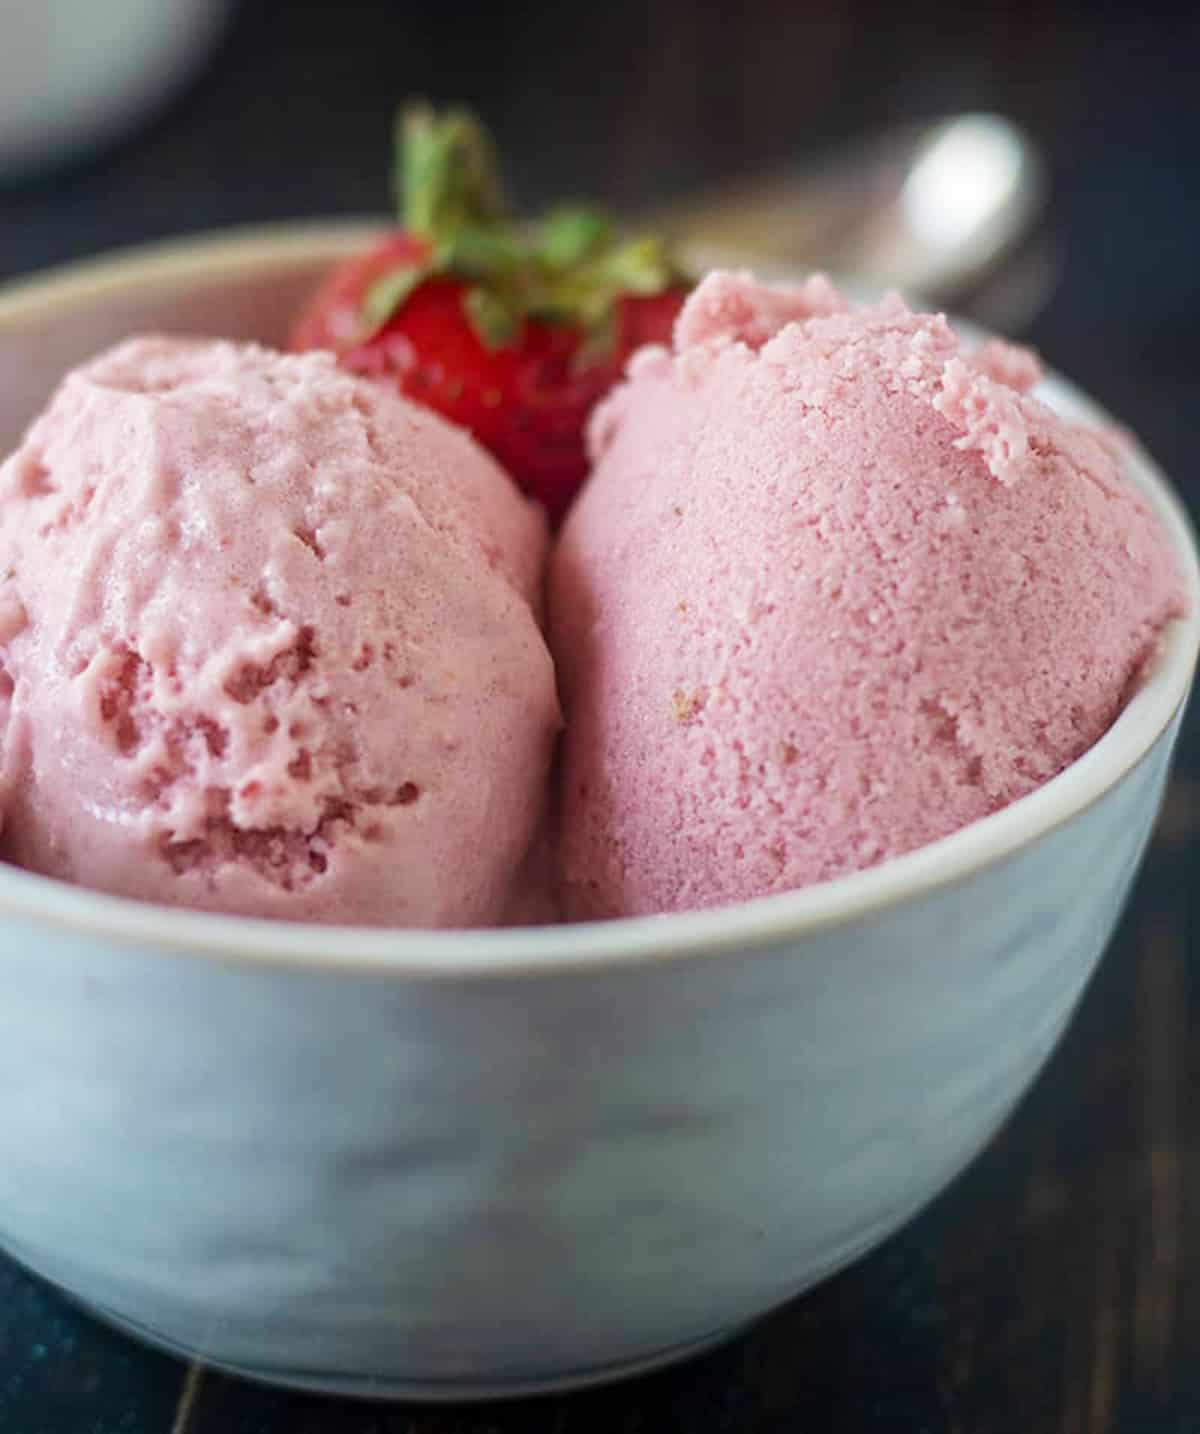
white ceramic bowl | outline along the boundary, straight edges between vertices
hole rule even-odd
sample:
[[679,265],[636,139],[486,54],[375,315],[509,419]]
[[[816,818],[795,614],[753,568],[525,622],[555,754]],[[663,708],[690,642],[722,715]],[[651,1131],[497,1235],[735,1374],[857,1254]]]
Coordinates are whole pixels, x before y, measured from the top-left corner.
[[224,31],[231,0],[0,0],[0,175],[19,174],[106,143],[162,104],[198,70]]
[[[1193,616],[1172,626],[1161,664],[1106,737],[1061,776],[1005,811],[900,860],[817,888],[714,912],[573,928],[430,934],[275,925],[140,906],[0,868],[0,1240],[20,1259],[113,1321],[171,1348],[268,1380],[358,1394],[466,1397],[584,1383],[671,1359],[736,1329],[878,1243],[944,1186],[1003,1121],[1056,1043],[1113,928],[1155,817],[1197,654],[1200,581],[1189,527],[1162,477],[1140,456],[1130,465],[1165,521],[1191,586]],[[141,253],[15,286],[0,295],[0,447],[10,445],[64,367],[135,328],[186,329],[274,339],[318,271],[363,238],[358,227],[218,239]],[[1066,409],[1090,410],[1068,386],[1051,380],[1047,396]]]

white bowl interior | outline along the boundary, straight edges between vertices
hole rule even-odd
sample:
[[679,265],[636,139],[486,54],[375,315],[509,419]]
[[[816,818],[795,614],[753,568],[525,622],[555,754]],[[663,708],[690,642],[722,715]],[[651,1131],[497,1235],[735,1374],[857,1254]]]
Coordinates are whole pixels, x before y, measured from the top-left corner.
[[[820,886],[711,911],[565,927],[469,932],[414,932],[293,925],[161,908],[102,895],[0,865],[0,909],[109,933],[140,944],[275,961],[361,964],[449,976],[467,971],[514,972],[635,958],[676,956],[770,942],[849,919],[960,878],[985,863],[996,861],[1082,810],[1130,770],[1164,731],[1189,691],[1200,639],[1200,574],[1194,537],[1185,511],[1147,454],[1137,450],[1129,458],[1129,476],[1149,497],[1170,535],[1189,589],[1191,611],[1165,634],[1161,660],[1110,731],[1082,758],[1042,788],[1004,810],[906,856]],[[150,246],[0,288],[0,453],[12,447],[64,371],[109,344],[138,331],[210,334],[280,343],[300,302],[331,263],[357,250],[379,227],[377,220],[328,225],[294,225]],[[1041,392],[1048,403],[1073,417],[1106,424],[1109,416],[1065,380],[1050,375]]]

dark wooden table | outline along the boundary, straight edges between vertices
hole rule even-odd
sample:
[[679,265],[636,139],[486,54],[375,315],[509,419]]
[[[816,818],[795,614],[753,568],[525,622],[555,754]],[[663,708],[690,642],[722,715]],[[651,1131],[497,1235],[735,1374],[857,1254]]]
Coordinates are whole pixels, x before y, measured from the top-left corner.
[[[527,200],[593,187],[628,205],[800,151],[885,118],[971,106],[1005,107],[1047,141],[1057,168],[1054,228],[1065,260],[1060,284],[1031,334],[1047,354],[1139,429],[1198,513],[1197,414],[1200,409],[1200,195],[1188,149],[1200,135],[1200,89],[1193,76],[1200,21],[1099,6],[903,7],[755,0],[737,7],[658,3],[415,6],[245,0],[224,49],[194,89],[139,137],[78,167],[0,190],[0,278],[127,241],[232,222],[379,208],[383,142],[392,100],[412,90],[474,98],[496,122]],[[254,1388],[147,1352],[92,1322],[18,1269],[0,1265],[0,1434],[766,1434],[832,1430],[868,1434],[1188,1434],[1200,1432],[1200,1101],[1200,1011],[1193,951],[1200,951],[1200,712],[1185,727],[1178,772],[1142,878],[1118,935],[1060,1051],[1003,1134],[955,1187],[885,1247],[727,1348],[673,1371],[596,1393],[473,1410],[357,1405]]]

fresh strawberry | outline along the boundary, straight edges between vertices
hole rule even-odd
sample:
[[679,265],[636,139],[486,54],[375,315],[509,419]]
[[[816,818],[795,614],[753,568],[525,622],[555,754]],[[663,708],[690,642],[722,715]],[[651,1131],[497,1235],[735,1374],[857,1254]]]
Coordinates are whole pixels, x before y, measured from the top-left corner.
[[533,227],[514,221],[502,201],[489,139],[471,115],[456,110],[440,118],[422,106],[405,112],[397,133],[397,185],[402,228],[332,272],[294,327],[292,348],[333,348],[347,368],[383,380],[470,430],[491,451],[521,487],[544,504],[554,522],[561,517],[588,472],[583,431],[589,410],[616,382],[630,353],[644,343],[667,342],[687,288],[658,238],[621,239],[604,216],[589,208],[557,209]]

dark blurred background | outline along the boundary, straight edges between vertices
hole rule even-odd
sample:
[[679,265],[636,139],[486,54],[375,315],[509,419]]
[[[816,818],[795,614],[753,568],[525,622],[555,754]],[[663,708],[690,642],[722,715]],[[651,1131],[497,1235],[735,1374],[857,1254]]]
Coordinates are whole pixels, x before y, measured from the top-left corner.
[[[1196,458],[1200,404],[1200,191],[1194,155],[1200,132],[1200,9],[1055,2],[870,4],[867,0],[611,1],[607,4],[241,0],[205,60],[120,137],[10,167],[0,179],[0,279],[139,240],[294,216],[378,213],[386,207],[389,124],[395,102],[411,93],[472,102],[495,127],[518,197],[531,208],[562,194],[594,193],[628,211],[743,173],[810,160],[837,141],[895,120],[969,109],[996,109],[1022,122],[1046,148],[1054,183],[1049,225],[1058,271],[1026,336],[1136,429],[1200,512]],[[1200,739],[1193,709],[1164,819],[1122,929],[1061,1051],[1001,1138],[945,1197],[889,1245],[726,1351],[667,1375],[612,1391],[466,1417],[385,1412],[249,1389],[207,1374],[198,1398],[178,1365],[101,1331],[15,1270],[0,1265],[0,1428],[28,1431],[187,1430],[191,1434],[399,1434],[533,1434],[830,1429],[859,1434],[1194,1434],[1200,1427],[1200,1123],[1191,1094],[1200,1078],[1200,1006],[1191,951],[1200,948]],[[20,0],[0,0],[0,85],[14,30]],[[106,0],[85,0],[101,44]],[[66,0],[27,0],[30,15]]]

